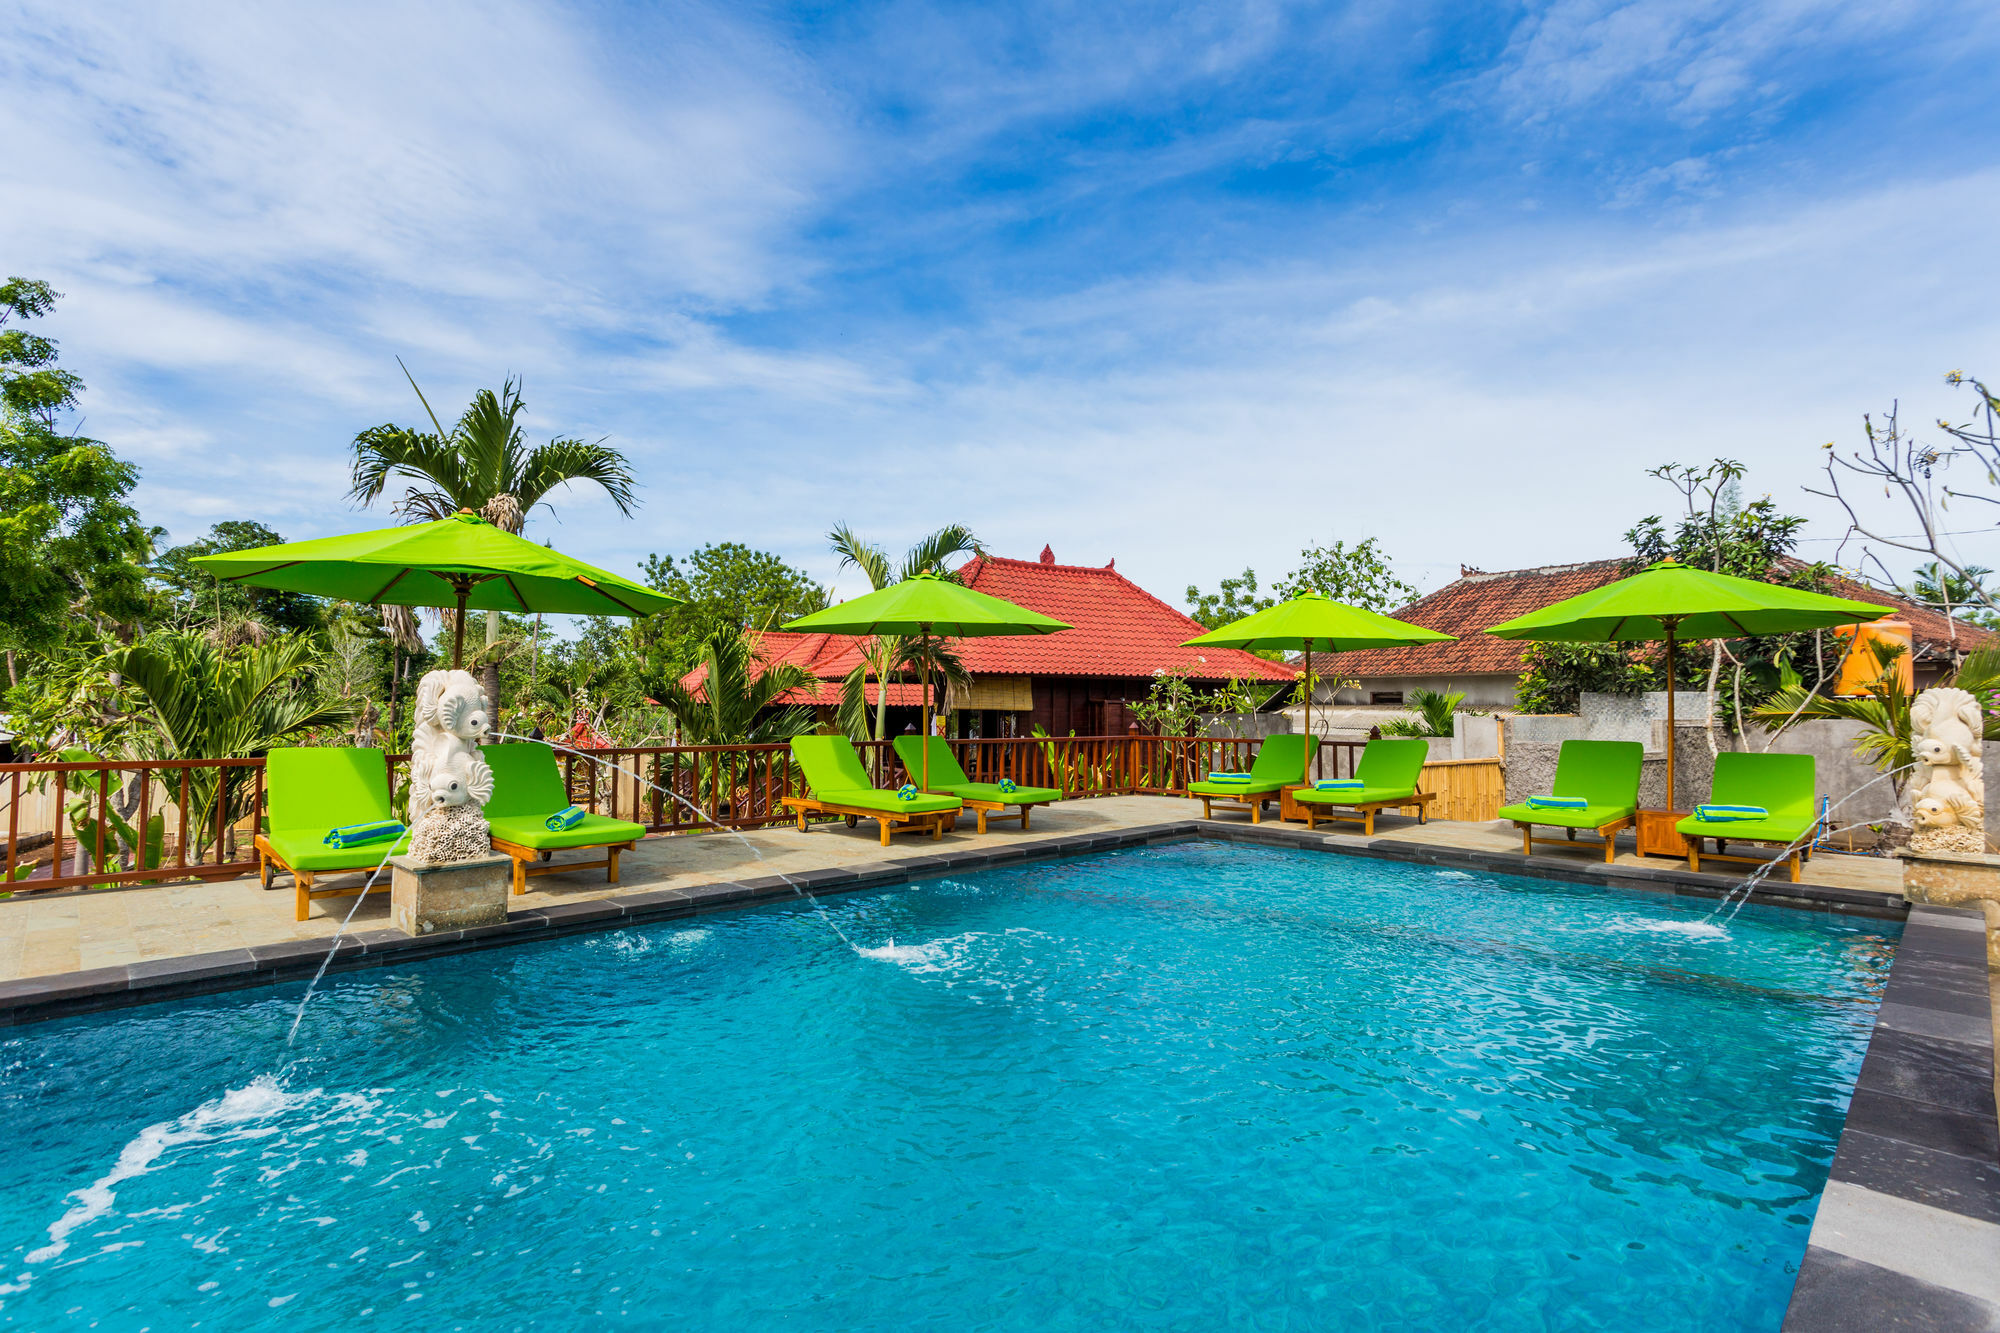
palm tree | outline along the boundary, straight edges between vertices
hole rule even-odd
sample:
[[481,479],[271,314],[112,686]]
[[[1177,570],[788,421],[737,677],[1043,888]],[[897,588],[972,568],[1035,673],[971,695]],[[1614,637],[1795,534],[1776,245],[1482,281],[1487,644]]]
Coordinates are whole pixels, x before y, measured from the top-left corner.
[[[844,682],[839,714],[841,728],[853,739],[882,739],[885,733],[889,677],[905,669],[920,667],[919,655],[929,657],[932,672],[950,685],[963,687],[970,679],[961,661],[948,645],[933,640],[927,648],[903,636],[879,635],[861,645],[862,660]],[[944,560],[961,554],[983,554],[977,539],[964,525],[951,524],[927,535],[907,552],[899,568],[892,565],[884,548],[861,540],[847,525],[838,525],[827,535],[833,553],[841,557],[841,569],[859,568],[877,591],[927,570],[955,580],[956,572],[943,569]],[[865,681],[872,672],[880,687],[871,729],[865,702]]]
[[[177,759],[257,757],[283,742],[326,727],[349,725],[357,714],[357,701],[324,699],[298,682],[316,662],[317,654],[308,635],[285,635],[231,649],[198,632],[160,631],[108,656],[107,664],[143,701],[139,719],[144,729],[134,748],[147,757]],[[249,769],[198,769],[189,770],[189,829],[196,834],[198,850],[214,829],[218,801],[224,806],[224,821],[231,826],[248,810],[243,794]],[[229,860],[228,848],[218,850],[219,859]]]
[[[397,475],[416,483],[393,508],[408,522],[441,519],[461,510],[472,510],[509,533],[520,534],[528,514],[555,488],[573,482],[591,482],[603,488],[624,516],[630,517],[635,501],[633,472],[622,453],[604,443],[559,436],[531,449],[525,443],[519,419],[526,407],[515,380],[507,378],[500,393],[481,389],[453,428],[446,430],[406,368],[402,367],[435,430],[428,433],[390,424],[371,428],[355,436],[350,497],[365,505],[374,502]],[[484,682],[490,702],[498,709],[500,612],[487,612]]]
[[705,674],[697,695],[676,679],[663,683],[659,703],[671,713],[688,744],[758,744],[783,742],[812,729],[812,710],[802,706],[773,707],[776,700],[788,692],[813,687],[813,676],[795,663],[769,663],[758,657],[752,636],[731,625],[714,629],[701,646],[700,664]]

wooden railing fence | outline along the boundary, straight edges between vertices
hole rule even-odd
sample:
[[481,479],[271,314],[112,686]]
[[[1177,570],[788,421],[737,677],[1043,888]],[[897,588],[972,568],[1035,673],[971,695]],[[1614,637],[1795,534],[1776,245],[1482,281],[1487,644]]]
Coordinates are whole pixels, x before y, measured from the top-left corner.
[[[228,878],[256,871],[253,838],[265,814],[264,765],[260,758],[211,760],[144,760],[0,765],[5,840],[0,894]],[[787,745],[613,747],[580,754],[557,751],[572,800],[599,813],[638,822],[654,832],[685,833],[718,826],[742,830],[788,821],[782,800],[804,790]],[[1179,793],[1214,769],[1248,769],[1261,742],[1250,738],[1119,736],[953,740],[953,751],[972,780],[1059,788],[1071,797]],[[1330,741],[1320,745],[1313,777],[1352,777],[1364,742]],[[913,781],[888,742],[864,742],[856,747],[881,786]],[[408,756],[388,755],[390,789],[400,793]]]

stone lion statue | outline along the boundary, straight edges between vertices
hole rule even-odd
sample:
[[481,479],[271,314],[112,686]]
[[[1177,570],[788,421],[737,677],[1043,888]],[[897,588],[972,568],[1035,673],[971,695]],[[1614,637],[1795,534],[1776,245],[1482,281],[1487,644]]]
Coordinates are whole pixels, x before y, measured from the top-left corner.
[[435,670],[422,677],[417,693],[412,751],[409,808],[413,858],[433,862],[471,859],[489,852],[482,806],[493,790],[492,772],[480,756],[479,743],[490,727],[490,712],[476,678],[462,670]]
[[1944,687],[1925,690],[1911,707],[1911,741],[1914,758],[1912,850],[1919,853],[1981,853],[1985,850],[1982,742],[1984,726],[1983,711],[1976,697],[1963,689]]

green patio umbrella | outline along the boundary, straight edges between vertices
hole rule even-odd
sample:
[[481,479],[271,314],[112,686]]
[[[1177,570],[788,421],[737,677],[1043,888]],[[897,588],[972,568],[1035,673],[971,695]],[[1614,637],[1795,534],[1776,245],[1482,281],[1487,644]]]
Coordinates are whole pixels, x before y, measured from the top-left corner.
[[[1455,636],[1342,603],[1313,590],[1189,640],[1183,646],[1304,651],[1304,673],[1310,682],[1313,651],[1337,652],[1451,641]],[[1308,686],[1305,702],[1305,732],[1311,737],[1312,689]]]
[[[784,625],[786,631],[865,635],[914,635],[920,639],[1044,635],[1072,628],[1065,623],[926,571],[910,578]],[[922,663],[922,769],[920,786],[927,790],[930,722],[927,656]]]
[[223,581],[364,603],[456,608],[453,667],[462,667],[465,613],[470,609],[534,613],[645,616],[680,604],[679,600],[506,532],[465,510],[443,520],[200,557],[193,561]]
[[1513,640],[1580,642],[1665,641],[1667,659],[1667,802],[1673,805],[1675,752],[1674,683],[1676,642],[1721,639],[1788,633],[1870,621],[1891,613],[1892,608],[1706,571],[1668,559],[1649,565],[1644,571],[1487,629],[1487,633]]

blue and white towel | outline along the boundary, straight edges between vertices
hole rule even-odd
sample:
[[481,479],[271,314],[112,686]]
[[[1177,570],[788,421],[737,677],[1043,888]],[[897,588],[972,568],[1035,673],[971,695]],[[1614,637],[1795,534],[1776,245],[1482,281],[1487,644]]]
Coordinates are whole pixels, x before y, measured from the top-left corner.
[[588,813],[583,807],[572,804],[564,809],[548,817],[545,821],[545,826],[549,831],[556,832],[565,831],[581,823]]
[[1710,823],[1731,822],[1746,822],[1769,818],[1768,808],[1747,805],[1705,804],[1697,807],[1695,812],[1697,820]]
[[1361,780],[1357,779],[1335,780],[1324,779],[1316,781],[1313,785],[1316,791],[1333,792],[1362,789],[1366,784]]
[[403,835],[406,830],[405,824],[395,821],[379,821],[339,827],[331,830],[324,838],[324,845],[340,850],[392,840]]
[[1248,773],[1228,772],[1212,772],[1205,778],[1208,782],[1221,784],[1248,783],[1252,781],[1252,775]]
[[1529,796],[1525,802],[1530,808],[1545,809],[1585,809],[1589,803],[1585,797]]

